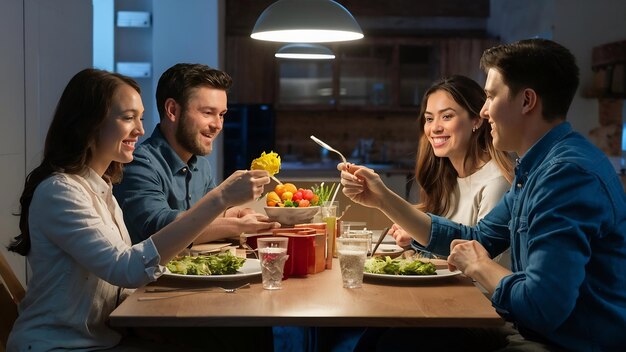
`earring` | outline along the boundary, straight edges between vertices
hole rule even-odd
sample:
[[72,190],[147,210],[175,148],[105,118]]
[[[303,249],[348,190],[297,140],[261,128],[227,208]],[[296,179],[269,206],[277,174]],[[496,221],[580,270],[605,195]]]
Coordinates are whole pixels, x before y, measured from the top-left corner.
[[476,128],[477,129],[475,125],[472,129],[472,132],[476,132]]

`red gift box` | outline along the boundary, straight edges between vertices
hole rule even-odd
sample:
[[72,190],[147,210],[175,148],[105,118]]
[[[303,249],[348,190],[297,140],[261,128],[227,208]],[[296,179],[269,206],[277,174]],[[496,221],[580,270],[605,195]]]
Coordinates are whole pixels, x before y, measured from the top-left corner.
[[311,223],[307,224],[298,224],[293,227],[298,228],[311,228],[316,230],[315,251],[315,267],[309,270],[309,274],[313,274],[321,272],[326,270],[326,256],[327,258],[326,249],[327,242],[326,227],[326,223]]
[[252,234],[245,234],[242,236],[247,244],[253,249],[257,248],[257,238],[277,236],[275,237],[289,237],[287,252],[289,256],[285,264],[283,278],[285,279],[291,276],[304,276],[315,271],[315,247],[316,233],[315,229],[305,228],[288,228],[284,229],[275,229],[272,233]]

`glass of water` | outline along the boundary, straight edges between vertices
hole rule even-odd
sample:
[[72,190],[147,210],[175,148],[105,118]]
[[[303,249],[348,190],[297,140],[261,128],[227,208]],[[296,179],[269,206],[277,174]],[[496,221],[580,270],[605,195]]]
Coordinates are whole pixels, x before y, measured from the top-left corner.
[[347,238],[343,237],[336,240],[337,246],[337,250],[340,263],[343,287],[348,288],[358,288],[362,287],[363,279],[364,266],[368,251],[368,240],[361,238]]
[[365,228],[366,229],[360,230],[349,230],[342,235],[343,237],[350,238],[359,238],[366,239],[368,242],[368,255],[370,251],[371,253],[372,247],[372,239],[373,233],[372,231]]
[[262,284],[264,289],[273,290],[281,289],[284,267],[285,263],[289,256],[287,255],[288,239],[287,237],[267,237],[257,239],[259,258],[262,271]]

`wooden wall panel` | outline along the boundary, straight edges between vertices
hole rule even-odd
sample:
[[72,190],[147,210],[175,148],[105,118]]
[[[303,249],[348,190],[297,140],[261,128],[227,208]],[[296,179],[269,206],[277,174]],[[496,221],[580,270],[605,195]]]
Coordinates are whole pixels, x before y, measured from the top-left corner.
[[229,103],[264,103],[269,104],[274,103],[276,87],[276,66],[274,54],[281,44],[275,43],[265,42],[254,40],[247,36],[226,36],[226,44],[225,69],[233,78],[234,82],[229,94]]
[[491,39],[481,39],[451,38],[449,39],[442,39],[440,43],[440,71],[442,76],[447,76],[455,74],[459,74],[467,76],[475,80],[483,86],[486,76],[479,66],[480,59],[484,50],[498,44],[497,40]]

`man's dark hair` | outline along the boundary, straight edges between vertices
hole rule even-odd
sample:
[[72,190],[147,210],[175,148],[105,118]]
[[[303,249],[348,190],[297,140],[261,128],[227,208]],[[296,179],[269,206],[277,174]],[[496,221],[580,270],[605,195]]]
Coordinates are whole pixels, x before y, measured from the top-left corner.
[[579,82],[579,70],[575,58],[570,51],[561,45],[547,39],[526,39],[514,43],[498,46],[485,50],[480,61],[480,67],[486,71],[492,68],[498,71],[502,76],[505,83],[514,95],[527,88],[533,89],[540,98],[543,106],[543,116],[548,122],[560,118],[565,118],[578,86]]
[[164,118],[164,103],[169,98],[174,99],[185,111],[190,94],[193,89],[200,87],[208,87],[228,91],[232,84],[232,78],[226,73],[203,64],[199,64],[179,63],[171,67],[163,73],[159,80],[156,91],[156,98],[157,108],[161,119]]

